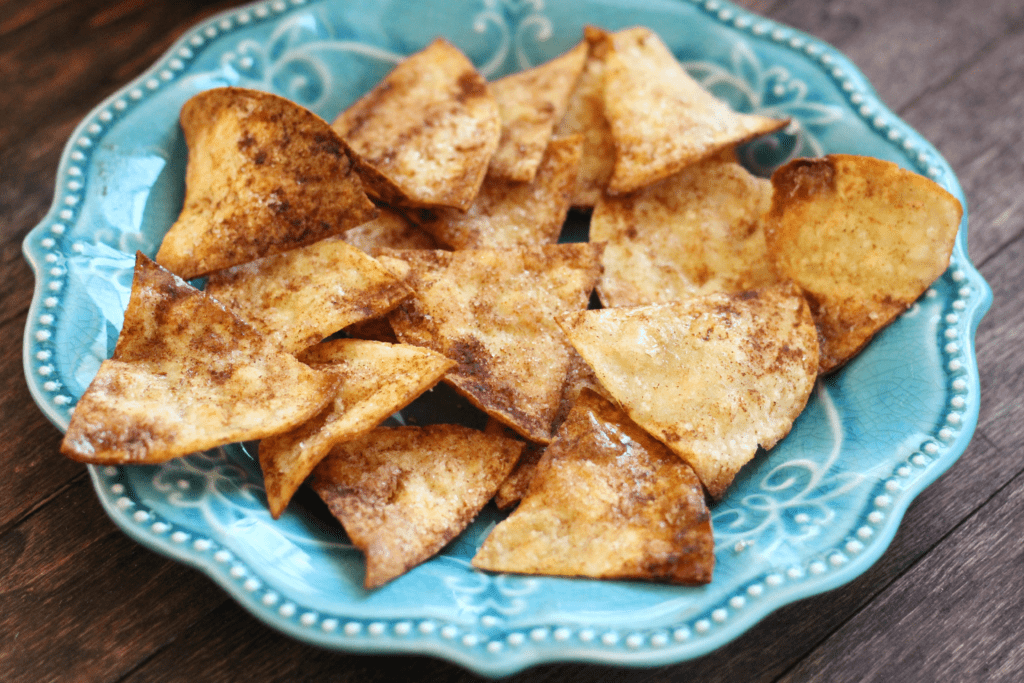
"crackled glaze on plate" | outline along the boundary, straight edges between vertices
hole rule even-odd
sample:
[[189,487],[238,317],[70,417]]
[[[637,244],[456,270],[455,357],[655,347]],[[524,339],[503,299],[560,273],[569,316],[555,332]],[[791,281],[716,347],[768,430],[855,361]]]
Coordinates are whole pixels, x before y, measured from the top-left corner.
[[[654,666],[698,656],[727,643],[780,605],[847,583],[873,563],[888,545],[909,502],[962,454],[975,428],[980,391],[972,337],[992,298],[989,288],[966,257],[966,214],[949,268],[927,293],[849,365],[820,382],[787,439],[743,470],[730,492],[713,510],[717,566],[713,583],[700,588],[487,574],[473,570],[468,561],[500,514],[491,507],[439,556],[374,593],[361,589],[363,562],[341,530],[298,502],[276,523],[267,513],[259,470],[243,443],[155,466],[89,467],[98,498],[114,521],[140,543],[202,570],[261,620],[306,642],[346,650],[440,655],[486,675],[505,675],[539,662],[566,660]],[[136,248],[152,255],[182,205],[186,151],[176,118],[181,105],[196,91],[227,84],[270,90],[293,99],[328,119],[378,81],[398,60],[442,34],[455,42],[489,79],[542,62],[578,42],[585,22],[611,29],[638,24],[655,27],[691,74],[738,109],[792,118],[787,130],[743,149],[744,164],[765,173],[794,156],[847,152],[887,158],[937,181],[962,200],[964,195],[947,163],[928,143],[891,113],[848,59],[820,41],[717,0],[546,3],[542,0],[429,1],[401,6],[328,0],[274,0],[226,12],[190,30],[153,68],[98,106],[75,131],[61,160],[53,208],[23,243],[37,280],[24,340],[25,373],[34,398],[52,422],[65,430],[74,405],[115,343],[128,297]]]

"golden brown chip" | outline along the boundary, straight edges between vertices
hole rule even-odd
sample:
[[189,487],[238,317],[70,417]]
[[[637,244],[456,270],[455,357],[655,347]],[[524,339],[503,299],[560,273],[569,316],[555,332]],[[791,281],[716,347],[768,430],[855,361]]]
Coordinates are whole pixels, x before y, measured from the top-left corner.
[[533,441],[548,442],[569,362],[569,345],[553,316],[584,309],[599,272],[600,245],[580,243],[494,251],[490,250],[393,252],[409,262],[414,273],[411,282],[416,294],[389,315],[392,326],[400,341],[432,348],[459,363],[444,379],[478,407]]
[[188,147],[185,202],[181,213],[165,236],[155,260],[179,275],[188,279],[304,245],[342,232],[373,218],[377,211],[364,192],[359,178],[353,171],[345,144],[327,123],[309,111],[281,97],[257,91],[232,87],[208,90],[191,98],[181,110],[181,124]]
[[775,193],[765,232],[771,259],[780,276],[796,281],[808,298],[819,331],[821,344],[820,372],[827,372],[847,362],[879,331],[913,303],[948,266],[962,214],[961,202],[933,181],[883,160],[846,155],[831,155],[823,159],[798,159],[777,170],[772,179]]
[[606,397],[606,393],[590,366],[574,348],[570,347],[569,365],[561,396],[558,410],[553,421],[553,430],[557,430],[567,417],[583,389],[588,389]]
[[499,139],[501,126],[498,108],[487,84],[466,56],[446,40],[439,38],[421,51],[405,59],[374,88],[341,114],[332,125],[355,151],[360,172],[370,192],[387,203],[419,207],[447,206],[465,210],[475,198]]
[[346,232],[343,237],[344,241],[371,255],[375,255],[385,249],[437,249],[438,245],[432,236],[424,231],[403,215],[389,208],[380,208],[380,215],[375,219]]
[[[525,494],[536,467],[546,447],[545,445],[525,441],[522,453],[516,464],[499,487],[494,496],[494,502],[499,509],[506,509],[516,504]],[[509,427],[490,417],[484,428],[485,433],[493,434],[516,440],[522,440],[521,436]]]
[[796,287],[788,283],[738,295],[710,294],[668,304],[586,311],[559,319],[570,341],[593,369],[600,383],[632,419],[668,446],[693,468],[712,496],[719,499],[742,466],[754,457],[759,445],[767,449],[787,434],[807,401],[817,375],[818,353],[817,335],[807,304]]
[[604,110],[614,139],[615,157],[614,171],[608,184],[608,193],[627,193],[662,179],[701,159],[711,156],[723,148],[781,129],[788,122],[759,115],[738,113],[706,90],[689,75],[656,34],[648,29],[638,27],[604,35]]
[[310,483],[344,527],[354,545],[364,552],[366,559],[365,588],[374,588],[390,581],[433,556],[464,529],[486,505],[519,456],[523,443],[456,425],[433,425],[425,427],[378,428],[362,438],[336,446],[315,470]]
[[261,438],[294,427],[318,412],[332,397],[336,379],[311,369],[281,351],[227,309],[141,254],[137,255],[135,275],[123,327],[112,358],[103,362],[97,375],[76,406],[60,451],[77,461],[98,464],[155,463],[232,442]]
[[207,292],[284,349],[295,353],[358,321],[385,314],[411,293],[407,285],[370,256],[339,238],[329,238],[307,246],[212,274],[206,286]]
[[353,339],[339,339],[321,343],[302,353],[301,359],[315,369],[338,377],[339,387],[332,402],[316,416],[294,429],[263,440],[258,447],[269,508],[274,519],[281,515],[296,490],[333,446],[365,434],[435,384],[455,364],[440,354],[410,345],[397,345]]
[[604,113],[604,65],[601,55],[604,47],[600,39],[602,31],[587,26],[585,34],[588,54],[583,71],[571,95],[566,112],[555,131],[555,135],[564,137],[579,134],[585,136],[576,187],[572,202],[573,206],[581,208],[593,207],[602,194],[612,174],[615,160],[615,150],[610,127]]
[[488,174],[475,200],[465,213],[451,208],[438,210],[434,219],[423,223],[422,228],[434,236],[441,243],[455,249],[495,249],[556,243],[567,214],[575,186],[582,145],[582,136],[552,139],[532,182],[525,183],[503,180]]
[[586,390],[538,465],[528,491],[517,509],[488,535],[472,562],[475,567],[492,571],[615,579],[655,580],[681,584],[699,584],[711,582],[714,560],[711,521],[701,484],[692,469],[610,403]]
[[588,50],[586,43],[579,43],[576,47],[562,55],[536,67],[494,81],[490,85],[499,109],[502,125],[500,140],[490,164],[489,175],[506,180],[525,182],[533,180],[555,128],[565,114],[570,96],[584,66]]
[[762,216],[770,207],[772,187],[769,181],[752,175],[738,164],[709,160],[694,164],[659,182],[627,196],[604,196],[594,209],[590,226],[590,240],[608,242],[602,260],[604,271],[597,287],[602,302],[607,308],[675,301],[697,294],[719,291],[733,293],[766,286],[776,280],[767,255]]

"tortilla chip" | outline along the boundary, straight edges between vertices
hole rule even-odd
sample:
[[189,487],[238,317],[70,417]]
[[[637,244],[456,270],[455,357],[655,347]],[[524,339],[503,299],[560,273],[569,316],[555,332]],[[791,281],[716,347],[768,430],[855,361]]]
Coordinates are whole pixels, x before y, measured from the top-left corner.
[[498,251],[485,250],[393,252],[412,265],[414,296],[390,313],[391,324],[400,341],[430,348],[456,361],[460,365],[446,375],[444,379],[479,408],[533,441],[548,442],[569,362],[569,345],[553,316],[584,309],[599,272],[598,262],[602,245],[577,243]]
[[496,249],[556,243],[570,206],[576,181],[582,146],[582,135],[551,140],[541,165],[532,183],[509,182],[488,174],[475,200],[466,212],[449,209],[437,210],[435,219],[423,223],[421,227],[441,243],[454,249]]
[[702,584],[711,582],[714,560],[711,520],[701,485],[693,470],[606,400],[589,391],[580,395],[580,400],[539,463],[528,491],[517,509],[491,531],[472,561],[473,567],[493,571],[609,579],[640,579],[682,584]]
[[770,208],[772,190],[770,181],[752,175],[738,164],[710,160],[697,163],[655,184],[625,197],[604,197],[595,208],[591,219],[590,240],[608,242],[602,259],[604,270],[596,289],[603,304],[608,307],[631,306],[680,300],[689,296],[717,291],[735,293],[765,286],[776,281],[767,253],[761,216]]
[[434,238],[400,213],[388,208],[380,208],[380,215],[375,219],[346,232],[343,237],[344,241],[371,255],[375,255],[384,249],[437,249],[438,245]]
[[359,178],[353,171],[345,144],[327,123],[309,111],[281,97],[258,91],[229,87],[204,91],[187,101],[181,111],[181,125],[189,151],[186,173],[186,195],[181,213],[165,236],[155,260],[186,280],[307,244],[341,233],[374,217],[377,211],[364,192]]
[[585,136],[576,187],[572,202],[573,207],[592,208],[604,192],[613,171],[615,160],[615,150],[611,130],[604,113],[604,63],[601,57],[604,47],[599,38],[604,32],[587,26],[585,36],[588,47],[588,56],[582,73],[571,95],[566,112],[555,131],[555,136],[564,137],[579,134]]
[[766,226],[766,239],[773,264],[780,275],[799,284],[810,303],[821,341],[820,373],[830,372],[850,359],[877,333],[911,305],[947,269],[963,210],[957,198],[929,179],[882,160],[848,155],[831,155],[823,159],[798,159],[778,169],[771,179],[776,192]]
[[575,404],[580,394],[585,388],[607,397],[606,393],[590,366],[574,348],[570,347],[569,366],[563,388],[558,410],[553,421],[553,430],[557,430],[565,420]]
[[133,286],[122,329],[112,359],[105,360],[74,411],[60,451],[75,460],[95,464],[156,463],[233,442],[262,438],[295,427],[319,411],[330,400],[337,380],[313,370],[283,352],[217,302],[139,253],[137,257]]
[[268,505],[274,519],[280,517],[296,490],[333,446],[365,434],[434,385],[455,364],[440,354],[417,347],[351,339],[340,339],[324,342],[307,350],[300,358],[312,367],[338,378],[339,388],[332,402],[315,417],[292,430],[263,440],[259,446],[259,458],[264,477]]
[[378,428],[360,439],[340,444],[314,469],[311,484],[342,524],[353,544],[366,555],[365,588],[375,588],[388,582],[435,555],[476,517],[515,463],[523,443],[456,425],[432,425],[425,427]]
[[406,58],[375,87],[339,116],[332,125],[356,152],[359,170],[370,192],[386,203],[420,207],[446,206],[466,210],[476,195],[499,140],[501,125],[498,107],[486,82],[466,56],[444,39],[439,38],[420,52]]
[[331,238],[297,249],[212,274],[207,282],[206,291],[285,350],[295,353],[322,340],[346,326],[365,319],[385,314],[411,293],[407,285],[370,256],[339,238]]
[[690,76],[656,34],[648,29],[637,27],[603,35],[606,48],[604,54],[605,75],[604,110],[614,138],[615,166],[607,190],[613,194],[630,192],[662,179],[697,161],[715,154],[722,149],[780,129],[789,122],[759,115],[738,113],[706,90]]
[[[525,494],[536,467],[547,446],[531,442],[524,442],[524,448],[515,465],[495,493],[494,498],[495,505],[500,509],[506,509],[515,505]],[[522,441],[522,437],[509,427],[492,418],[488,418],[484,429],[486,433]]]
[[600,383],[633,420],[664,443],[691,466],[712,496],[719,499],[742,466],[754,457],[759,445],[767,450],[787,434],[808,399],[817,374],[818,354],[817,336],[808,306],[796,287],[788,283],[738,295],[715,293],[672,303],[638,307],[590,310],[559,319],[572,344],[592,367]]
[[581,43],[564,54],[536,67],[493,81],[490,86],[499,108],[502,126],[499,144],[490,162],[489,175],[504,180],[528,182],[533,180],[555,128],[565,114],[570,96],[583,70],[588,50],[586,43]]

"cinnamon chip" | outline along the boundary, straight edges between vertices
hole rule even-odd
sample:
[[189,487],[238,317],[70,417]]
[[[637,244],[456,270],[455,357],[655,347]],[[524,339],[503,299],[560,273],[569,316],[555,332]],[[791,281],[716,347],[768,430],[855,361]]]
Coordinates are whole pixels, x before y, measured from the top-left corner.
[[362,438],[339,445],[314,470],[311,485],[343,525],[353,544],[365,553],[366,560],[365,588],[376,588],[394,579],[436,554],[475,518],[513,467],[523,443],[456,425],[432,425],[425,427],[378,428]]
[[540,461],[519,508],[492,530],[471,562],[475,567],[492,571],[612,579],[638,579],[683,584],[703,584],[711,581],[714,559],[711,523],[701,484],[692,469],[610,403],[586,390]]
[[446,40],[439,38],[421,51],[406,58],[373,89],[344,111],[331,125],[356,153],[359,170],[370,192],[387,203],[416,207],[450,207],[465,210],[476,196],[499,140],[501,125],[498,107],[486,82],[466,56]]
[[336,378],[310,369],[272,343],[217,302],[138,253],[132,290],[121,333],[112,358],[102,362],[99,372],[77,404],[60,452],[80,462],[99,464],[155,463],[233,442],[263,438],[295,427],[315,414],[332,398]]
[[310,243],[346,230],[373,218],[377,213],[353,170],[346,145],[324,120],[289,100],[259,91],[232,87],[207,90],[191,98],[182,109],[180,119],[188,149],[185,202],[181,213],[164,238],[155,260],[186,280]]

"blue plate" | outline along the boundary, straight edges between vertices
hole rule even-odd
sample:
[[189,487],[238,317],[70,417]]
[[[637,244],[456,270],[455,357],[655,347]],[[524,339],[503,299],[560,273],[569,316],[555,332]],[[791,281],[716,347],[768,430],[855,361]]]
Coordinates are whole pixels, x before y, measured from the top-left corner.
[[[980,386],[974,350],[974,330],[991,301],[991,291],[967,258],[965,215],[949,268],[919,301],[842,370],[821,381],[788,438],[745,469],[729,493],[713,510],[718,562],[713,583],[701,588],[488,574],[472,570],[468,560],[500,514],[490,508],[439,556],[376,592],[362,590],[363,560],[336,524],[326,523],[311,501],[295,503],[277,523],[266,512],[260,472],[242,443],[156,466],[89,467],[97,495],[114,522],[147,547],[199,568],[266,624],[308,643],[350,651],[424,653],[446,658],[485,675],[504,675],[541,662],[568,660],[654,666],[700,656],[728,642],[783,604],[842,585],[866,570],[885,551],[909,502],[962,455],[976,425]],[[585,22],[612,29],[639,24],[654,27],[691,73],[738,109],[792,118],[786,131],[742,150],[746,165],[766,172],[793,156],[843,152],[882,157],[930,177],[965,200],[951,169],[932,146],[889,111],[855,67],[836,50],[809,36],[716,0],[599,0],[547,4],[540,0],[433,0],[416,3],[275,0],[228,11],[190,30],[152,69],[99,105],[77,128],[62,156],[53,207],[23,243],[37,281],[24,338],[24,369],[33,396],[52,423],[66,430],[72,408],[115,343],[129,293],[135,249],[152,255],[183,204],[186,149],[176,118],[182,103],[200,90],[228,84],[269,90],[293,99],[329,119],[380,79],[401,58],[443,34],[469,55],[487,77],[496,77],[546,60],[578,43]]]

